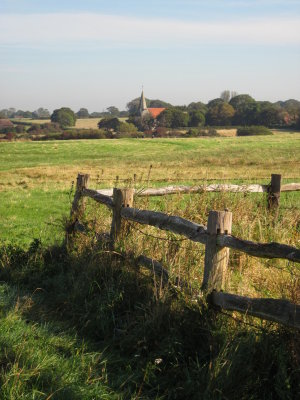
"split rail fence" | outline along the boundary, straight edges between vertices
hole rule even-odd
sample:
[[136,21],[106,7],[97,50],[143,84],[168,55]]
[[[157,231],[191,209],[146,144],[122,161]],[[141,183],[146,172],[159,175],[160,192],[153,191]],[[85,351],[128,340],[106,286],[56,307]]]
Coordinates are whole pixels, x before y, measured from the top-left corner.
[[[228,211],[209,211],[207,226],[201,225],[177,216],[173,216],[160,212],[138,209],[133,207],[134,194],[141,196],[156,196],[177,193],[197,193],[205,191],[219,191],[268,193],[267,199],[269,208],[275,208],[279,206],[280,192],[287,191],[300,190],[300,183],[292,183],[281,186],[281,176],[272,174],[270,185],[243,185],[217,184],[193,187],[181,186],[146,190],[137,192],[133,189],[93,190],[88,188],[89,175],[78,174],[77,184],[71,211],[71,220],[75,229],[84,210],[83,197],[89,197],[112,210],[112,219],[110,235],[110,245],[113,250],[116,241],[124,234],[124,221],[130,221],[152,226],[184,236],[190,240],[205,245],[204,274],[202,284],[202,289],[211,305],[219,309],[235,311],[300,329],[300,305],[294,304],[286,300],[267,298],[251,298],[224,292],[226,275],[229,257],[229,248],[234,249],[256,257],[273,259],[274,258],[285,259],[293,262],[300,263],[300,249],[287,245],[274,242],[268,243],[258,243],[238,238],[231,235],[232,219],[232,213]],[[168,280],[168,272],[159,262],[141,255],[137,260],[138,263],[152,269],[161,276],[164,280]]]

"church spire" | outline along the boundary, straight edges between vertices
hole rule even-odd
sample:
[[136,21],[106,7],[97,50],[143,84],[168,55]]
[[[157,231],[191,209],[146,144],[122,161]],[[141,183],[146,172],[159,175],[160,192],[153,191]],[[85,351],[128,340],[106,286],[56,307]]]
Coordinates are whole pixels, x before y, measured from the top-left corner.
[[141,95],[140,99],[139,108],[140,115],[142,115],[144,111],[148,110],[147,109],[146,100],[144,96],[144,92],[143,89]]

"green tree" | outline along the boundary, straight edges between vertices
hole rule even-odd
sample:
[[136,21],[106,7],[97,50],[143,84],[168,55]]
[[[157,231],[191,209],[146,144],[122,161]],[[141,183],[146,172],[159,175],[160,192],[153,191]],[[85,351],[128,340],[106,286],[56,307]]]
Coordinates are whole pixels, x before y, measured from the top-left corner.
[[190,103],[187,107],[187,111],[199,111],[204,115],[205,115],[208,109],[206,105],[203,103],[199,101],[200,102],[194,102]]
[[168,108],[162,112],[157,118],[158,121],[160,126],[162,127],[171,128],[172,124],[172,116],[173,114],[171,109]]
[[172,128],[187,127],[188,125],[189,119],[189,115],[186,113],[182,111],[175,109],[173,109],[172,112]]
[[153,99],[155,100],[148,100],[148,102],[147,103],[149,108],[171,108],[172,106],[171,104],[164,101],[157,99]]
[[284,123],[283,118],[282,109],[279,105],[275,105],[269,102],[263,102],[261,103],[260,104],[260,110],[258,123],[265,126],[269,127],[281,125]]
[[107,112],[108,111],[110,115],[117,117],[120,115],[120,112],[118,108],[114,106],[111,106],[107,108]]
[[192,127],[197,127],[204,126],[205,122],[205,118],[204,114],[200,111],[195,110],[190,112],[189,113],[189,126]]
[[139,131],[151,130],[155,128],[156,122],[152,116],[150,115],[152,114],[149,114],[142,117],[138,116],[129,116],[128,120],[127,118],[127,123],[129,123],[135,125]]
[[[45,109],[41,107],[39,108],[33,112],[33,117],[39,119],[48,119],[50,118],[50,114],[48,110],[49,109]],[[19,112],[18,110],[17,115]]]
[[80,108],[80,109],[76,114],[77,118],[86,119],[84,118],[89,118],[90,116],[88,110],[85,108]]
[[255,101],[250,95],[246,94],[241,94],[243,95],[238,95],[232,98],[229,103],[234,109],[235,111],[235,115],[233,120],[233,124],[236,125],[244,125],[254,123],[254,113],[257,113],[258,110],[255,106]]
[[223,104],[224,102],[224,100],[220,98],[216,98],[208,102],[207,106],[208,108],[208,110],[220,104]]
[[99,121],[98,126],[101,129],[103,129],[107,131],[118,131],[119,128],[121,123],[117,117],[105,117]]
[[59,124],[61,128],[65,128],[71,126],[75,126],[76,121],[76,117],[75,114],[70,108],[66,107],[62,107],[62,108],[54,110],[51,116],[51,122]]
[[[130,116],[136,116],[138,113],[139,108],[140,98],[136,98],[127,103],[126,107],[128,110]],[[147,102],[147,99],[146,100]]]
[[162,112],[158,117],[157,119],[159,123],[159,125],[164,127],[175,128],[184,127],[188,126],[189,120],[189,116],[187,113],[175,108],[168,108]]
[[223,102],[219,102],[214,104],[214,106],[209,108],[208,112],[206,115],[206,121],[207,125],[212,125],[219,126],[226,125],[224,126],[231,125],[233,116],[235,112],[233,108],[230,104]]

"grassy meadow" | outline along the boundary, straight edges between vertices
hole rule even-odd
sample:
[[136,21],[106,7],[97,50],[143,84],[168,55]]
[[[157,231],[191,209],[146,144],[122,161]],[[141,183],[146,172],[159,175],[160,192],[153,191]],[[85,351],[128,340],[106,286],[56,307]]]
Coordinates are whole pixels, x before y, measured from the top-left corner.
[[[0,398],[12,400],[124,399],[196,399],[213,400],[296,399],[300,389],[300,345],[298,332],[275,324],[235,313],[217,313],[208,307],[200,292],[204,260],[203,246],[151,227],[132,224],[126,240],[118,243],[116,251],[111,253],[99,235],[108,231],[111,217],[107,209],[89,200],[82,222],[90,229],[91,234],[74,236],[67,250],[61,244],[64,234],[63,229],[74,193],[74,184],[78,172],[90,173],[90,187],[97,188],[132,185],[138,188],[171,184],[199,184],[214,181],[269,183],[271,173],[282,173],[283,182],[300,182],[300,133],[279,133],[273,136],[259,137],[229,137],[194,139],[154,139],[91,140],[44,142],[0,142],[0,235],[2,243],[0,252]],[[262,194],[209,193],[135,199],[136,207],[164,211],[205,225],[209,210],[229,208],[233,213],[233,235],[246,239],[263,242],[274,241],[300,247],[300,192],[282,193],[279,213],[270,213],[266,208],[266,197]],[[247,296],[284,298],[300,304],[300,273],[298,264],[281,260],[260,259],[230,251],[227,291]],[[137,269],[131,257],[141,253],[159,260],[168,268],[172,277],[190,282],[191,288],[182,294],[172,285],[166,287],[143,268]]]
[[[300,145],[299,134],[280,134],[272,137],[192,139],[174,139],[142,140],[133,139],[115,140],[93,140],[42,142],[22,142],[0,143],[0,210],[1,216],[0,229],[1,237],[7,240],[19,239],[29,244],[33,237],[46,238],[47,243],[58,230],[61,218],[68,214],[72,184],[75,180],[78,172],[89,173],[91,177],[91,187],[97,188],[114,186],[117,175],[121,181],[117,185],[125,185],[124,180],[132,180],[135,173],[137,178],[136,186],[141,187],[159,185],[182,183],[192,184],[205,181],[209,179],[236,181],[243,181],[250,178],[255,182],[268,182],[271,173],[281,173],[285,181],[299,177],[300,163],[299,155]],[[296,194],[288,194],[291,199]]]

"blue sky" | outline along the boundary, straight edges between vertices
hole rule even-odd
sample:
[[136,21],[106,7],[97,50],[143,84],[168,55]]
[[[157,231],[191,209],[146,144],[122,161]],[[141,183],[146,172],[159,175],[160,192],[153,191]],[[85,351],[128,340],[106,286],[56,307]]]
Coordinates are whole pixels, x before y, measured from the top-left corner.
[[174,104],[187,104],[193,101],[207,101],[216,97],[225,89],[248,93],[258,100],[300,99],[300,0],[184,0],[126,0],[45,1],[29,0],[0,0],[0,59],[1,85],[0,108],[13,107],[32,110],[41,106],[51,109],[68,105],[76,111],[81,107],[86,107],[91,111],[101,111],[112,104],[123,110],[128,101],[138,96],[143,85],[147,97],[163,99]]

